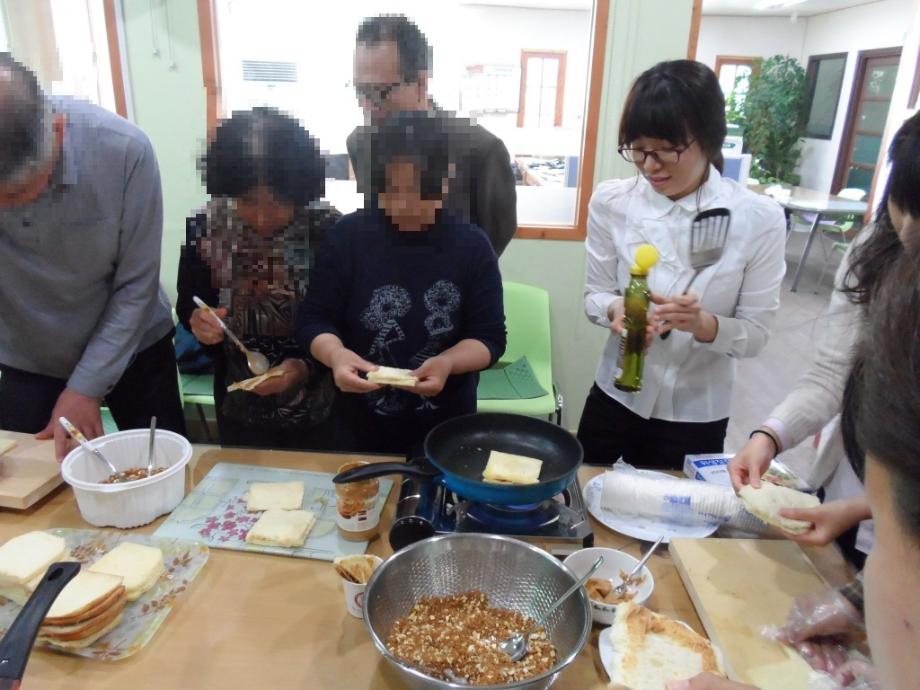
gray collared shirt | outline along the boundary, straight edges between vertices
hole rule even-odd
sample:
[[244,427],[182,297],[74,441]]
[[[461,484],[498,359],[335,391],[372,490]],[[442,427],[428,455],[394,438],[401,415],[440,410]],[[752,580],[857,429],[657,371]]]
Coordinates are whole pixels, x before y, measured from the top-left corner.
[[86,102],[69,98],[52,98],[54,110],[68,118],[61,153],[49,187],[29,205],[0,209],[0,364],[69,381],[67,386],[85,395],[102,398],[114,387],[134,355],[167,335],[173,326],[168,300],[159,284],[160,255],[162,231],[162,195],[155,153],[146,135],[126,120]]

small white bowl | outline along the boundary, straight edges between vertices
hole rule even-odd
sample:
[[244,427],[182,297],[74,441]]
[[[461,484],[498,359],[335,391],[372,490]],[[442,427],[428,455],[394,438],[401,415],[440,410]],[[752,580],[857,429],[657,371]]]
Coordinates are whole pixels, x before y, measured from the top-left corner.
[[[108,467],[97,457],[78,447],[71,451],[63,461],[61,470],[63,478],[73,489],[81,515],[90,524],[101,527],[133,528],[150,523],[159,516],[172,511],[183,500],[185,489],[185,467],[191,458],[192,448],[187,439],[171,431],[158,430],[155,437],[154,464],[167,469],[151,477],[130,482],[111,484],[102,484],[110,475]],[[119,471],[146,466],[149,440],[149,429],[121,431],[103,436],[91,441]]]
[[[579,578],[587,572],[600,555],[604,557],[603,563],[592,577],[611,580],[615,583],[619,584],[621,571],[628,573],[638,564],[638,559],[618,550],[600,547],[581,549],[570,555],[564,560],[564,564]],[[599,602],[589,597],[594,622],[605,625],[613,624],[616,605]],[[634,604],[643,605],[654,591],[654,579],[647,566],[643,566],[639,574],[645,578],[637,589],[637,594],[632,600]]]

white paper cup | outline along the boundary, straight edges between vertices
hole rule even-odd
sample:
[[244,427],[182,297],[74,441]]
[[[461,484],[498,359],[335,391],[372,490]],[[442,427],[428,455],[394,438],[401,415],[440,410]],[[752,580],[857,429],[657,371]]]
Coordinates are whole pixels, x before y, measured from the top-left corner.
[[[363,601],[367,584],[358,584],[340,577],[342,582],[346,609],[350,615],[363,620]],[[383,562],[382,558],[368,554],[368,557],[372,559],[374,563],[374,569],[378,568]]]

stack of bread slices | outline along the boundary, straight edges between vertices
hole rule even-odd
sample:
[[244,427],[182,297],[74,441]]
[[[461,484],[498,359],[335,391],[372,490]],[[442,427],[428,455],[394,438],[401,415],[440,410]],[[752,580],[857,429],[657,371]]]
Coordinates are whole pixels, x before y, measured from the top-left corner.
[[[159,548],[123,541],[70,581],[56,598],[39,630],[38,640],[62,648],[77,649],[89,646],[119,625],[127,603],[137,599],[157,583],[164,571],[163,554]],[[0,595],[23,605],[28,599],[52,563],[71,559],[64,538],[44,532],[35,531],[15,537],[0,547]]]
[[65,540],[61,537],[38,531],[34,531],[14,537],[0,547],[0,596],[22,605],[28,600],[47,570],[51,563],[76,560],[71,558]]

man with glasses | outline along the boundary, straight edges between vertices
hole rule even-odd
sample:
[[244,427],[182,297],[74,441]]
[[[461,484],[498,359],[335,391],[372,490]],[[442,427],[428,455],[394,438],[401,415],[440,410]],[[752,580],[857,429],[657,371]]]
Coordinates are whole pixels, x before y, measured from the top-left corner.
[[444,135],[450,137],[456,164],[455,175],[449,184],[447,207],[464,220],[482,227],[498,255],[502,253],[517,229],[515,182],[508,151],[502,141],[482,127],[462,118],[458,118],[436,107],[428,95],[428,81],[431,71],[431,50],[423,34],[413,22],[401,15],[384,15],[366,19],[357,31],[354,74],[356,93],[366,118],[365,126],[357,128],[348,138],[346,145],[360,192],[373,194],[370,186],[372,181],[371,142],[379,124],[389,116],[399,112],[423,111],[442,122]]
[[64,455],[67,437],[57,420],[63,415],[90,439],[103,433],[99,405],[104,398],[119,428],[147,427],[155,414],[160,427],[184,433],[184,419],[179,397],[170,307],[158,283],[162,226],[162,197],[156,157],[148,138],[129,122],[96,106],[71,98],[46,98],[33,74],[6,53],[0,53],[0,428],[38,434],[39,438],[54,438],[58,459]]

